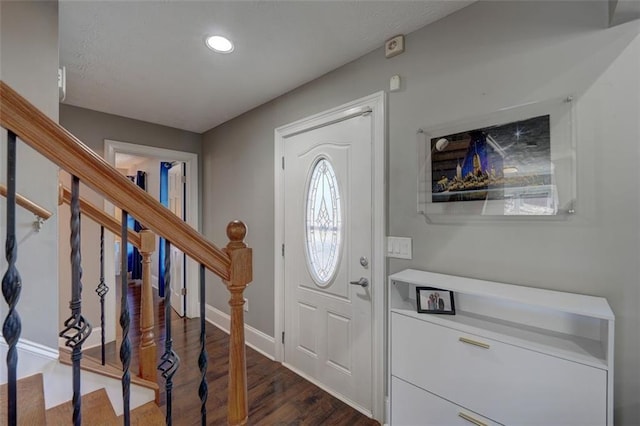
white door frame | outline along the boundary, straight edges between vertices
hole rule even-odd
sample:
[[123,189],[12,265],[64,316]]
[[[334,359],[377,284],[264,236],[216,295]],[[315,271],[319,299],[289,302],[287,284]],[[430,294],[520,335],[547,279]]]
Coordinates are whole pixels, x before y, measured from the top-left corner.
[[[174,150],[104,139],[104,146],[105,160],[115,167],[115,157],[116,153],[128,154],[165,161],[180,161],[185,163],[185,170],[187,181],[185,197],[187,207],[185,222],[195,229],[199,231],[199,221],[200,209],[199,205],[198,154]],[[192,318],[199,317],[198,294],[199,265],[187,255],[185,269],[186,273],[185,284],[187,292],[186,299],[186,308],[185,316]],[[115,276],[115,267],[114,250],[105,250],[105,274],[111,274]],[[105,247],[114,247],[116,242],[112,233],[105,233]],[[115,212],[114,205],[105,200],[105,211],[111,214]],[[115,297],[115,292],[109,292],[112,296]]]
[[385,118],[385,93],[381,91],[371,95],[311,116],[275,129],[275,218],[274,273],[275,293],[274,308],[276,345],[275,350],[275,360],[284,362],[284,348],[281,337],[284,330],[285,313],[284,259],[281,254],[284,241],[284,172],[282,166],[285,140],[294,135],[343,120],[361,114],[367,109],[371,109],[372,123],[372,214],[372,233],[373,255],[371,260],[372,276],[372,363],[373,373],[372,382],[373,392],[372,411],[374,418],[382,422],[384,418],[384,302],[386,283],[386,263],[385,254],[386,218],[385,204],[386,200]]

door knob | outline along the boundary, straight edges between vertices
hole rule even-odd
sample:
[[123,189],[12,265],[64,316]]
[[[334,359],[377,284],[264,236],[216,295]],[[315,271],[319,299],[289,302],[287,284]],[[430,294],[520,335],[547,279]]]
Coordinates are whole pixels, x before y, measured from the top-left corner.
[[355,285],[359,285],[364,288],[368,287],[369,286],[369,282],[367,278],[363,277],[362,277],[357,281],[351,281],[350,284]]

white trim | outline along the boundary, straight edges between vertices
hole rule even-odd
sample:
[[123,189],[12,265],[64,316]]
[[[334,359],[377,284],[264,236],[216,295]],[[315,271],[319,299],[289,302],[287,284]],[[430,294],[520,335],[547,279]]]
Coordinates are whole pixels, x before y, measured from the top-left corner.
[[[259,330],[245,323],[245,341],[247,346],[249,346],[266,357],[272,360],[275,360],[274,354],[275,350],[275,339]],[[230,322],[230,316],[207,303],[205,316],[206,320],[221,330],[228,334],[229,334]]]
[[[89,349],[94,347],[101,346],[101,333],[102,327],[94,327],[91,333],[85,341],[82,346],[83,350]],[[59,347],[65,347],[66,338],[59,337],[58,342]],[[105,339],[105,343],[109,343],[111,341]]]
[[152,287],[157,290],[159,289],[159,280],[157,275],[152,275],[151,279]]
[[[59,353],[57,349],[46,346],[24,339],[20,339],[16,346],[18,354],[17,377],[19,378],[26,377],[44,371],[45,368],[53,362],[58,362]],[[6,357],[8,346],[0,332],[0,358],[4,364]],[[0,370],[0,384],[7,383],[7,371],[5,367]]]
[[[385,92],[381,91],[371,95],[275,129],[274,134],[275,151],[274,164],[275,209],[274,274],[275,298],[274,303],[275,319],[275,335],[279,337],[284,330],[284,313],[285,309],[284,294],[284,260],[281,255],[281,247],[284,241],[284,175],[281,165],[281,158],[284,154],[284,141],[289,136],[342,119],[365,107],[371,107],[373,148],[372,157],[372,188],[373,226],[372,233],[373,255],[371,260],[372,276],[372,375],[373,401],[372,405],[373,417],[381,422],[384,418],[385,404],[384,378],[385,374],[384,327],[385,317],[384,302],[386,291],[386,265],[385,252],[386,218],[386,139],[385,126],[386,122],[385,101]],[[275,346],[275,360],[284,362],[284,345],[278,342]]]
[[[180,161],[185,163],[185,171],[187,179],[186,192],[186,203],[188,207],[186,213],[186,222],[193,228],[199,231],[199,217],[200,213],[199,198],[199,174],[198,169],[199,163],[198,154],[172,150],[105,139],[104,146],[105,159],[110,165],[115,165],[115,153],[123,153],[165,161]],[[197,297],[198,293],[199,273],[199,265],[187,255],[186,270],[186,283],[187,295],[185,315],[190,318],[199,318],[199,310]],[[115,276],[115,266],[114,254],[112,250],[105,250],[105,276],[110,273]],[[113,233],[105,233],[105,247],[114,247]],[[105,211],[112,213],[115,211],[112,204],[105,200]],[[109,292],[113,300],[113,312],[115,312],[115,292]],[[111,321],[114,325],[114,337],[115,335],[115,321]]]
[[[59,356],[59,353],[58,349],[53,348],[34,342],[24,339],[20,339],[16,346],[18,350],[26,351],[34,355],[44,358],[48,360],[57,360]],[[2,333],[0,331],[0,347],[9,348],[4,338]]]

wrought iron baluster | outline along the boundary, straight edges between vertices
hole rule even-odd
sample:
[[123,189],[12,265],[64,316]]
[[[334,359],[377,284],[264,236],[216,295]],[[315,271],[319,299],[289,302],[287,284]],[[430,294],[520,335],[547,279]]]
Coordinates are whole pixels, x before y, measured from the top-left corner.
[[198,393],[201,401],[201,422],[202,426],[206,426],[206,404],[208,396],[208,386],[206,377],[208,362],[208,355],[206,350],[205,307],[205,269],[204,265],[200,265],[200,280],[199,284],[200,312],[200,354],[198,359],[198,363],[201,374],[201,380]]
[[7,147],[7,174],[6,237],[5,250],[8,266],[2,280],[2,290],[3,296],[9,308],[6,318],[3,324],[3,335],[8,347],[6,360],[7,366],[8,385],[7,414],[8,425],[13,426],[17,425],[17,370],[18,356],[16,346],[21,334],[21,320],[16,308],[21,292],[21,278],[15,265],[17,258],[17,244],[15,232],[16,192],[16,135],[8,130]]
[[70,225],[71,229],[70,243],[71,247],[71,262],[72,296],[70,303],[71,315],[64,323],[64,328],[59,335],[65,339],[65,345],[72,349],[73,399],[73,425],[81,426],[81,414],[80,363],[82,356],[82,345],[91,333],[91,326],[81,313],[82,272],[81,263],[81,232],[79,190],[80,181],[78,177],[72,176],[71,199],[70,205],[71,213]]
[[172,424],[172,399],[173,377],[179,367],[180,361],[179,357],[172,348],[171,325],[171,271],[170,248],[170,242],[165,239],[165,292],[164,296],[165,334],[165,351],[161,357],[161,361],[158,368],[162,373],[162,375],[165,380],[166,404],[166,423],[168,426]]
[[122,382],[123,402],[123,408],[124,426],[130,426],[130,367],[131,349],[129,336],[130,316],[128,302],[128,270],[127,253],[128,231],[127,225],[128,213],[123,210],[121,217],[121,241],[120,245],[121,259],[121,306],[120,323],[122,330],[122,341],[120,351],[120,357],[123,368]]
[[101,333],[101,364],[105,366],[105,296],[108,292],[109,288],[106,284],[104,278],[104,227],[101,225],[100,232],[100,272],[99,283],[95,291],[98,295],[100,299],[100,311]]

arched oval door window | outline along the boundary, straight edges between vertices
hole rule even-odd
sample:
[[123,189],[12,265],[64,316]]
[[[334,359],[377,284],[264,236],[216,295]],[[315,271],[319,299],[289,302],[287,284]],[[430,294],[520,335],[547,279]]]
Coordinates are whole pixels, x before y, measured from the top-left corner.
[[340,251],[343,240],[341,197],[339,187],[334,168],[328,158],[322,157],[313,163],[307,190],[305,216],[306,251],[308,268],[316,284],[323,287],[328,285],[333,279],[337,271]]

